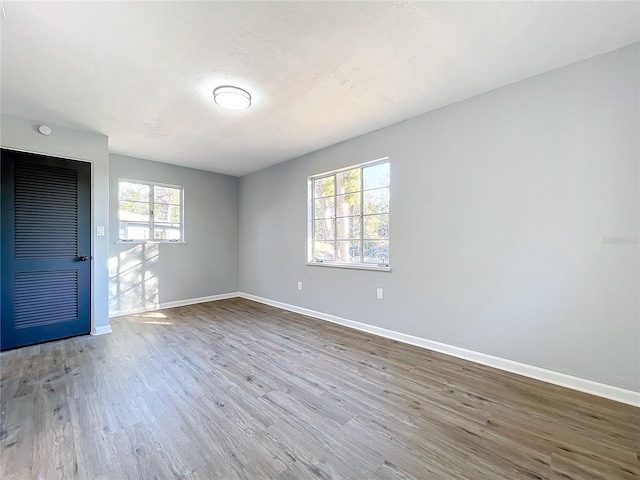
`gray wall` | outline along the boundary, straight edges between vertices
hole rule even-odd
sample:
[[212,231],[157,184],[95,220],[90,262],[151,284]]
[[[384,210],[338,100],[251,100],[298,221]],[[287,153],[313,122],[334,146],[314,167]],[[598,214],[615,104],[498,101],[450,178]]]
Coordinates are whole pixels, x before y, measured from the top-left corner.
[[[240,291],[444,343],[640,392],[639,251],[637,241],[639,226],[639,47],[635,45],[514,84],[247,176],[240,181]],[[391,162],[391,273],[306,266],[307,176],[389,155]],[[376,287],[384,287],[385,300],[376,300]],[[602,237],[615,237],[623,243],[607,244]],[[305,283],[302,292],[296,289],[297,280]]]
[[[214,173],[117,155],[110,155],[110,227],[111,235],[109,249],[109,289],[110,311],[112,315],[138,309],[150,309],[164,303],[238,291],[238,178]],[[184,215],[186,244],[172,244],[116,245],[118,229],[118,178],[130,179],[178,185],[184,187]]]
[[41,135],[37,129],[41,123],[11,116],[2,115],[1,120],[0,139],[1,147],[91,162],[92,166],[92,232],[92,256],[93,266],[92,289],[92,333],[103,333],[109,329],[107,288],[108,282],[107,266],[108,258],[108,230],[103,238],[95,236],[96,226],[101,225],[107,230],[109,213],[108,208],[108,171],[109,165],[108,138],[98,133],[77,130],[46,123],[54,130],[50,136]]

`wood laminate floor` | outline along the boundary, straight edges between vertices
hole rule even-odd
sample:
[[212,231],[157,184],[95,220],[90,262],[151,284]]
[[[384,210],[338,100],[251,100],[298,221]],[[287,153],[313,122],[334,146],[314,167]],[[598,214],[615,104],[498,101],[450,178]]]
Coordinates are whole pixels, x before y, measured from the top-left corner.
[[79,337],[2,353],[1,430],[2,449],[0,478],[5,479],[276,479],[281,480],[326,479],[640,479],[640,409],[594,397],[241,299],[232,299],[112,319],[113,334],[96,337]]

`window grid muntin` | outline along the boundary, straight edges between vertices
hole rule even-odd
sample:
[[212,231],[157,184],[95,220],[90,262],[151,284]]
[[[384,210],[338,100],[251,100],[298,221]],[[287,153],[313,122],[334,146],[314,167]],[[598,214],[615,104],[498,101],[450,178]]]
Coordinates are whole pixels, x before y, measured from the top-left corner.
[[[177,185],[158,183],[120,178],[118,182],[118,241],[124,242],[147,241],[162,243],[184,242],[184,187]],[[136,203],[146,205],[148,205],[148,237],[144,239],[122,238],[121,235],[120,223],[124,221],[120,217],[120,206],[122,202]],[[180,219],[179,223],[162,221],[157,222],[160,227],[164,226],[179,225],[179,239],[170,240],[170,239],[155,239],[155,227],[156,223],[154,218],[155,206],[158,205],[179,206],[179,211]],[[122,183],[127,183],[148,186],[149,190],[148,194],[150,199],[146,201],[122,199],[120,188]],[[164,203],[155,201],[155,187],[168,188],[179,190],[179,195],[180,203]],[[138,223],[146,223],[142,221]]]
[[[389,226],[386,238],[369,239],[365,238],[364,225],[364,217],[386,215],[390,218],[390,208],[388,204],[386,212],[381,212],[369,214],[364,214],[364,193],[376,190],[386,190],[390,192],[390,184],[382,187],[378,185],[364,189],[364,169],[378,165],[390,163],[388,157],[383,159],[341,169],[325,174],[309,177],[311,188],[311,219],[310,223],[311,257],[313,262],[349,265],[375,265],[388,267],[390,258],[390,247],[384,263],[365,262],[364,242],[375,242],[386,241],[388,246],[390,237]],[[358,239],[350,239],[338,238],[337,218],[360,217],[360,235]],[[337,174],[359,169],[359,191],[347,192],[338,194],[337,187]],[[337,197],[356,194],[360,193],[360,211],[358,215],[337,215]],[[360,255],[359,262],[338,262],[337,242],[359,242]],[[333,219],[333,240],[316,240],[316,222],[327,219]],[[316,218],[316,200],[333,198],[333,217],[326,217]],[[333,195],[316,196],[316,181],[325,179],[333,177]],[[327,244],[333,244],[333,260],[319,260],[316,254],[316,242],[321,242]]]

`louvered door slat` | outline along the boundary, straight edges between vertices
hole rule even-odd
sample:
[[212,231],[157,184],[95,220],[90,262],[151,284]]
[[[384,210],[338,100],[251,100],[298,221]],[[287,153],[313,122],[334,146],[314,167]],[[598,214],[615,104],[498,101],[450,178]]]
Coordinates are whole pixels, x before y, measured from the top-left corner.
[[77,320],[78,314],[78,281],[77,270],[49,271],[18,272],[15,277],[15,328],[25,328],[30,326],[43,325]]
[[15,168],[15,259],[66,258],[77,256],[78,222],[77,198],[78,194],[78,174],[76,170],[39,165],[28,162],[18,162]]

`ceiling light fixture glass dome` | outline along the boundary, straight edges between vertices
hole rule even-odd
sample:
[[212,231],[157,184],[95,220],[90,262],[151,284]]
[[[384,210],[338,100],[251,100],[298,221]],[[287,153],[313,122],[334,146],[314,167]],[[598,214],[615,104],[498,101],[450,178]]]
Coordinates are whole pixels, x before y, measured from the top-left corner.
[[224,108],[232,110],[240,110],[248,108],[251,104],[251,95],[246,91],[238,87],[232,86],[220,86],[213,90],[213,94],[215,103]]

